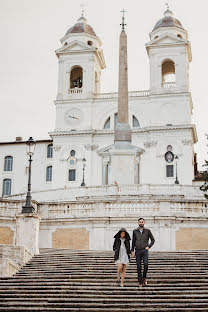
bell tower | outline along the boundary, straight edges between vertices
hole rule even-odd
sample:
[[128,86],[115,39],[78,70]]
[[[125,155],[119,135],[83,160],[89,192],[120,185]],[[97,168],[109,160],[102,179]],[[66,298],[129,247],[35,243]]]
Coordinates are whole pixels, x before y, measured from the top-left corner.
[[177,92],[189,92],[189,63],[191,62],[192,58],[190,42],[188,40],[188,33],[183,27],[180,21],[173,17],[173,13],[167,4],[167,9],[164,13],[164,17],[157,22],[153,30],[150,34],[150,42],[146,44],[147,51],[150,61],[150,92],[153,94],[167,92],[167,87],[170,91]]
[[68,30],[66,34],[61,40],[62,47],[55,52],[59,60],[59,70],[58,87],[57,100],[67,100],[85,98],[92,98],[94,93],[100,93],[100,84],[101,70],[106,67],[103,54],[101,47],[102,44],[100,39],[96,35],[91,26],[87,24],[86,17],[82,16],[73,27]]

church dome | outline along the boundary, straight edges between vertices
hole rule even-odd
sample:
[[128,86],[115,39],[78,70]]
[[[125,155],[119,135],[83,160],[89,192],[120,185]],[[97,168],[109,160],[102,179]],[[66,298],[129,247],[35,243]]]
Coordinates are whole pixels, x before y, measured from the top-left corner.
[[74,33],[85,33],[93,36],[97,36],[96,35],[93,29],[90,25],[87,24],[87,20],[82,16],[82,17],[78,19],[77,23],[67,31],[66,35]]
[[174,18],[173,15],[172,11],[169,10],[169,7],[164,13],[164,17],[157,22],[153,30],[154,31],[160,28],[165,27],[177,27],[184,30],[184,29],[181,23],[178,19]]

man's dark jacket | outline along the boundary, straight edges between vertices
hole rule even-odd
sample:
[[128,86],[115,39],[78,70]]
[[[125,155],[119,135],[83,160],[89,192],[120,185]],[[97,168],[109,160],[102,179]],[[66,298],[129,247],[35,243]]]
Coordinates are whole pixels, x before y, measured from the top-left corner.
[[[141,233],[139,229],[140,228],[138,228],[133,231],[132,246],[131,251],[134,251],[134,249],[139,249],[137,250],[145,249],[147,247],[151,248],[155,241],[155,240],[150,230],[145,228],[143,228],[143,232]],[[149,240],[150,238],[151,242],[149,244]]]
[[113,250],[115,251],[114,258],[115,261],[119,259],[119,254],[121,243],[120,234],[121,232],[125,232],[125,240],[124,242],[126,249],[129,260],[130,258],[130,252],[131,254],[130,247],[130,240],[131,240],[130,236],[126,230],[125,228],[121,228],[119,232],[114,236],[115,240],[114,241]]

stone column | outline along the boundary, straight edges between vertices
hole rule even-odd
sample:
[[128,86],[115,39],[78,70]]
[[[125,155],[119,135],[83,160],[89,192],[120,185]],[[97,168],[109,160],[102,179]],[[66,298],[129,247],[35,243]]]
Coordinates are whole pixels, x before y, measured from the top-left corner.
[[39,230],[40,218],[37,214],[33,213],[25,213],[16,216],[16,245],[19,246],[23,246],[27,249],[34,255],[39,253]]

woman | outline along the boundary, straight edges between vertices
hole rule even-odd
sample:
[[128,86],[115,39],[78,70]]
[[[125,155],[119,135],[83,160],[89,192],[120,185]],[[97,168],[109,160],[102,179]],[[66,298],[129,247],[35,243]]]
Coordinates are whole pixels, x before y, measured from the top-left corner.
[[123,287],[123,283],[125,278],[126,270],[126,266],[129,262],[130,258],[130,240],[131,240],[130,236],[126,230],[125,228],[121,228],[119,232],[114,236],[115,240],[114,241],[113,249],[115,252],[114,256],[115,262],[116,265],[117,263],[117,274],[118,274],[117,278],[117,282],[120,283],[120,286]]

